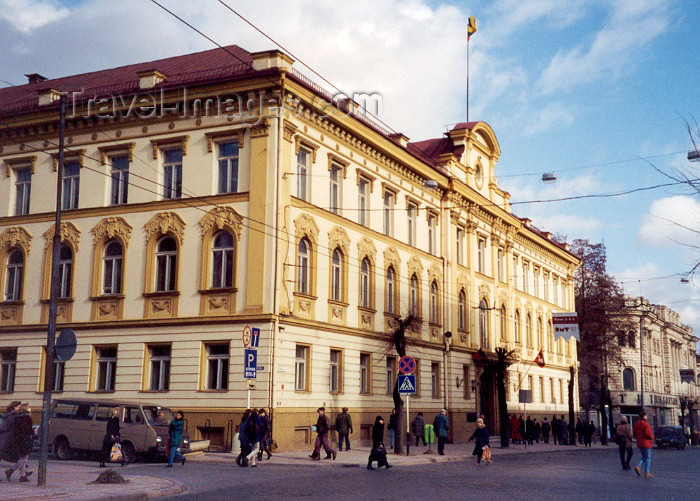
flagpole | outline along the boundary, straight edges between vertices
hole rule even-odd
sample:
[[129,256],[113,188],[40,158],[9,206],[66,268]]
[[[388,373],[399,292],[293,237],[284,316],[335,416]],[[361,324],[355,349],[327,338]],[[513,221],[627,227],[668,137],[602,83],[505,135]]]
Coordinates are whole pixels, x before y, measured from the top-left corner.
[[466,76],[466,121],[469,122],[469,44],[471,35],[468,35],[467,41],[467,45]]

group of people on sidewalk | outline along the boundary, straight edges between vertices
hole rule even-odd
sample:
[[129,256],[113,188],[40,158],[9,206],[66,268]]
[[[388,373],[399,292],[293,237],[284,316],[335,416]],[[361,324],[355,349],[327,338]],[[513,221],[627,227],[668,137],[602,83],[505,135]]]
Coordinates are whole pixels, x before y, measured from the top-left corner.
[[258,410],[254,409],[246,409],[241,420],[239,427],[239,437],[241,450],[235,462],[241,467],[257,467],[256,462],[262,460],[263,453],[267,453],[267,459],[271,459],[271,420],[266,410],[262,408]]
[[551,422],[545,417],[540,424],[536,418],[529,416],[525,420],[521,414],[518,418],[515,414],[511,414],[508,422],[510,430],[509,434],[512,444],[524,444],[533,445],[541,440],[546,444],[550,444],[550,434],[555,445],[569,445],[571,438],[586,446],[591,447],[596,430],[593,422],[584,423],[579,419],[575,426],[568,424],[563,414],[560,419],[553,415]]
[[27,470],[29,455],[32,450],[35,438],[35,433],[31,414],[32,410],[28,403],[22,403],[18,401],[13,401],[7,406],[6,411],[0,415],[0,458],[15,465],[5,470],[5,477],[9,483],[15,470],[19,472],[19,482],[29,482],[28,477],[33,473]]

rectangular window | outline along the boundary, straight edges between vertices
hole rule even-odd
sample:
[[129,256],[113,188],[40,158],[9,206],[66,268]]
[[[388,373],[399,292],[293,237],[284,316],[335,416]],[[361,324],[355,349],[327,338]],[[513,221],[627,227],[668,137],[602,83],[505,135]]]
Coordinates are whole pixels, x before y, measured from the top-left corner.
[[514,255],[513,258],[512,277],[513,275],[513,287],[517,289],[519,288],[518,275],[517,271],[518,269],[518,256]]
[[309,195],[308,190],[309,186],[309,164],[310,152],[304,148],[300,148],[297,157],[297,196],[302,200],[309,201]]
[[543,275],[543,299],[548,302],[549,300],[549,274],[550,273],[546,272]]
[[95,386],[96,391],[114,391],[115,385],[117,362],[117,347],[100,347],[96,348],[97,370],[97,378]]
[[396,358],[390,356],[386,358],[386,395],[392,395],[396,379],[395,368],[396,362]]
[[24,215],[29,214],[30,205],[31,185],[32,172],[31,168],[22,168],[20,169],[15,169],[16,181],[15,180],[16,190],[16,200],[15,215]]
[[80,165],[78,161],[64,162],[62,193],[62,210],[69,210],[78,208],[80,172]]
[[149,389],[155,391],[164,391],[169,390],[169,383],[171,360],[171,345],[155,345],[148,347],[150,359],[150,382]]
[[182,166],[183,154],[181,149],[172,149],[163,151],[164,157],[164,199],[177,199],[182,197]]
[[369,394],[371,391],[370,380],[371,382],[371,354],[367,353],[360,353],[360,394]]
[[534,294],[536,297],[540,297],[540,269],[539,267],[535,267],[533,268],[534,290]]
[[429,214],[427,219],[428,223],[428,252],[431,254],[435,254],[437,250],[436,245],[436,233],[437,217],[433,214]]
[[230,349],[229,344],[206,344],[207,370],[206,390],[228,390],[229,375]]
[[477,241],[477,271],[480,273],[485,274],[486,270],[486,239],[479,237]]
[[529,265],[528,263],[523,261],[522,268],[522,272],[523,286],[522,288],[523,292],[529,293]]
[[534,391],[533,384],[533,377],[534,376],[530,375],[528,377],[528,389],[532,392]]
[[539,391],[540,399],[539,401],[543,403],[545,402],[545,388],[544,379],[543,377],[539,377]]
[[456,227],[456,260],[458,264],[463,265],[464,263],[464,258],[465,230],[461,227]]
[[329,210],[335,214],[339,214],[342,201],[342,178],[343,168],[335,164],[332,164],[330,168],[330,179],[329,194],[330,198],[329,203]]
[[385,190],[383,198],[383,231],[385,235],[389,236],[393,236],[393,212],[395,201],[395,195],[392,191]]
[[234,193],[238,191],[238,172],[239,150],[239,143],[235,141],[218,142],[218,150],[219,154],[218,158],[219,174],[218,193]]
[[330,393],[339,393],[342,388],[342,351],[331,349],[330,352]]
[[563,403],[564,401],[563,381],[562,379],[559,379],[559,403]]
[[308,373],[309,347],[302,345],[296,345],[295,360],[295,391],[309,391],[308,382]]
[[364,178],[360,178],[358,182],[358,223],[363,226],[369,226],[369,192],[370,182]]
[[553,303],[558,305],[559,301],[558,296],[558,286],[559,288],[558,281],[558,277],[554,276],[553,275],[552,279]]
[[506,278],[505,262],[505,254],[504,249],[498,247],[497,254],[498,281],[505,282]]
[[65,362],[54,358],[54,377],[53,392],[62,392],[64,387],[64,378]]
[[416,229],[418,208],[416,204],[409,202],[407,206],[407,212],[408,234],[408,243],[411,247],[416,245]]
[[440,364],[434,361],[431,365],[431,397],[440,397]]
[[[464,399],[470,400],[471,396],[471,390],[470,369],[470,365],[463,365],[463,378],[462,382],[463,386],[463,393]],[[506,384],[506,388],[508,387]]]
[[112,167],[111,174],[112,185],[111,186],[111,205],[126,204],[128,201],[129,169],[129,156],[118,156],[111,158]]
[[9,393],[14,392],[15,376],[17,357],[17,348],[13,349],[6,349],[0,350],[0,393]]
[[554,379],[550,378],[550,385],[551,399],[551,403],[556,403],[556,399],[555,388]]

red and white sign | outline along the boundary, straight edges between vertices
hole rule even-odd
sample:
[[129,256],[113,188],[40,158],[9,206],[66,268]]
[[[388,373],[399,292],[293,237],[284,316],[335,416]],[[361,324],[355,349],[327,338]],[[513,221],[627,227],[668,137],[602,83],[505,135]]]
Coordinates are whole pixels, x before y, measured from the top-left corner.
[[577,320],[577,312],[564,312],[562,313],[553,313],[552,316],[555,340],[560,337],[568,341],[572,337],[580,341],[579,328]]
[[252,331],[251,327],[247,325],[247,326],[244,327],[242,335],[242,339],[244,347],[248,347],[250,344],[252,336]]

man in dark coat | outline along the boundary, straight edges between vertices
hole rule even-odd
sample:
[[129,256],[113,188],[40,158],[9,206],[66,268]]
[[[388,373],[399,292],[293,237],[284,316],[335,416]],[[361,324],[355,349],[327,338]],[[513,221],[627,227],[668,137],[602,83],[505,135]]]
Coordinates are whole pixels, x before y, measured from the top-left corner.
[[338,434],[339,451],[342,451],[343,440],[346,446],[346,451],[348,451],[352,448],[350,447],[349,434],[353,434],[352,420],[351,416],[348,412],[348,407],[343,407],[341,413],[337,415],[335,422],[336,430]]
[[527,416],[527,419],[525,425],[525,434],[528,446],[533,444],[533,436],[534,434],[533,429],[534,423],[530,416]]
[[582,423],[580,418],[578,418],[575,428],[576,436],[577,434],[579,444],[583,444],[584,442],[585,430],[586,424]]
[[272,443],[271,434],[271,419],[264,407],[258,410],[258,417],[262,425],[260,448],[258,455],[258,459],[260,462],[264,451],[267,455],[267,459],[271,459],[271,441]]
[[372,462],[377,460],[378,468],[385,466],[387,470],[393,466],[388,463],[386,449],[383,443],[384,433],[384,422],[382,416],[377,416],[374,424],[372,428],[372,435],[373,443],[368,460],[367,470],[373,470]]
[[27,403],[21,405],[14,419],[12,431],[10,432],[11,438],[7,441],[3,451],[3,459],[10,461],[14,461],[15,465],[5,471],[6,478],[9,482],[14,471],[18,470],[20,474],[19,482],[29,482],[28,477],[31,473],[26,472],[26,467],[33,444],[34,439],[33,422],[31,415],[31,409]]
[[561,432],[560,428],[561,424],[559,420],[556,416],[557,415],[553,415],[552,421],[551,424],[552,429],[553,441],[554,445],[557,445],[561,440]]
[[313,453],[309,457],[314,460],[320,460],[320,450],[322,445],[326,453],[326,458],[336,460],[337,452],[331,448],[328,437],[330,429],[330,423],[328,418],[325,414],[325,407],[321,407],[317,409],[318,417],[315,427],[316,428],[317,436]]
[[546,417],[545,417],[541,426],[542,435],[544,443],[547,444],[549,443],[549,439],[550,433],[552,429],[551,426]]
[[443,408],[439,414],[435,418],[433,423],[435,434],[437,438],[438,442],[438,452],[440,455],[444,455],[444,447],[448,437],[449,425],[449,420],[447,416],[447,410]]

